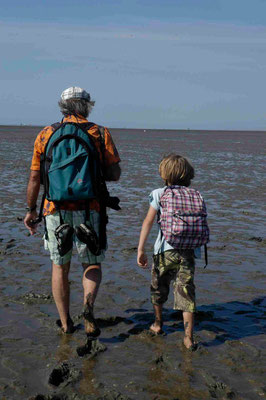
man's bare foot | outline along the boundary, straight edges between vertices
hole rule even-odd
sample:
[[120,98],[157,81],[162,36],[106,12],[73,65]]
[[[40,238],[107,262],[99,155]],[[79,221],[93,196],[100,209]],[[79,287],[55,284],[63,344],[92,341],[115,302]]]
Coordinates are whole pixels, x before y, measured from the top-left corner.
[[158,335],[162,334],[163,332],[162,327],[162,323],[160,323],[154,322],[150,327],[149,329],[153,334]]
[[96,323],[93,313],[93,307],[91,306],[87,303],[84,307],[83,316],[84,316],[84,320],[85,332],[87,335],[88,336],[95,337],[99,336],[101,332]]
[[61,329],[62,333],[67,334],[72,334],[75,330],[74,324],[73,321],[69,315],[68,314],[67,323],[66,325],[63,325],[60,319],[56,321],[57,327],[58,325]]

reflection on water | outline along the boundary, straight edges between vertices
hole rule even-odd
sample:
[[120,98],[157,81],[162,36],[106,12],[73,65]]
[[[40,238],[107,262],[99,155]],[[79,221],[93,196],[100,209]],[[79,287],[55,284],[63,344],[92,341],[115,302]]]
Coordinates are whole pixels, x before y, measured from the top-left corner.
[[79,385],[80,393],[97,397],[100,396],[100,391],[97,389],[101,388],[101,384],[98,381],[95,372],[95,365],[97,364],[97,360],[95,359],[92,359],[88,360],[84,360],[82,366],[82,378]]

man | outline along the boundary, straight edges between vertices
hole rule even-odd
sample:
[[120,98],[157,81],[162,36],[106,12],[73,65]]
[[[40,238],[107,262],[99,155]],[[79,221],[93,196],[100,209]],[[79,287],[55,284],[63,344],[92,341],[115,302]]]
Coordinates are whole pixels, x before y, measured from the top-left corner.
[[[52,261],[52,289],[53,295],[61,321],[60,325],[63,333],[71,333],[75,330],[69,311],[69,297],[70,293],[68,277],[72,253],[72,248],[63,256],[59,254],[55,231],[62,221],[73,227],[82,223],[87,218],[88,208],[90,221],[95,231],[99,234],[100,218],[100,204],[95,198],[88,201],[66,201],[60,202],[60,206],[51,201],[45,200],[43,210],[43,214],[45,218],[46,234],[44,245],[46,249],[50,251],[50,257]],[[84,133],[90,135],[96,147],[104,174],[105,181],[119,181],[121,170],[119,164],[120,158],[112,139],[111,135],[107,128],[101,128],[97,125],[88,122],[87,118],[94,104],[89,93],[78,87],[70,87],[62,92],[61,99],[58,104],[64,117],[62,123],[88,124]],[[73,240],[77,248],[78,254],[84,270],[83,275],[85,333],[91,336],[98,336],[100,332],[96,325],[93,313],[93,307],[101,280],[101,263],[104,259],[104,249],[99,255],[95,255],[73,234]],[[50,137],[58,127],[54,125],[46,127],[39,133],[35,141],[29,181],[27,191],[27,212],[23,223],[33,235],[36,231],[37,225],[32,222],[37,218],[36,204],[39,192],[41,176],[40,172],[41,156]]]

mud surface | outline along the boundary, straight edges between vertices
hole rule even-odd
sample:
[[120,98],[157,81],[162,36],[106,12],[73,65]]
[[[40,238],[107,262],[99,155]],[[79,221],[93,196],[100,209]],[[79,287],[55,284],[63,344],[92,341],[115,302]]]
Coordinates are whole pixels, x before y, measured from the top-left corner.
[[[0,399],[69,400],[73,399],[138,400],[262,399],[266,396],[265,373],[265,281],[265,194],[263,181],[265,160],[264,154],[266,134],[261,132],[130,131],[113,130],[113,137],[121,155],[123,174],[119,183],[109,185],[111,193],[120,197],[122,212],[109,211],[110,222],[108,226],[109,248],[103,267],[103,280],[94,310],[102,333],[99,340],[88,344],[83,332],[82,305],[81,268],[75,255],[71,268],[71,315],[77,329],[73,335],[62,336],[56,324],[57,315],[50,288],[50,260],[42,245],[43,226],[35,237],[29,237],[23,225],[26,187],[34,139],[39,127],[0,127],[0,188],[1,192],[0,229],[0,309],[1,315],[0,338]],[[198,261],[195,280],[197,292],[196,338],[200,344],[197,352],[189,353],[181,345],[183,334],[181,314],[172,310],[172,294],[164,308],[165,336],[153,337],[146,331],[154,318],[149,297],[150,271],[141,271],[136,264],[136,250],[141,223],[148,206],[147,196],[151,190],[162,185],[157,172],[161,155],[173,151],[190,157],[197,173],[192,185],[203,192],[208,207],[211,238],[209,249],[209,266],[205,270],[203,260]],[[148,247],[150,257],[156,232],[154,228]]]

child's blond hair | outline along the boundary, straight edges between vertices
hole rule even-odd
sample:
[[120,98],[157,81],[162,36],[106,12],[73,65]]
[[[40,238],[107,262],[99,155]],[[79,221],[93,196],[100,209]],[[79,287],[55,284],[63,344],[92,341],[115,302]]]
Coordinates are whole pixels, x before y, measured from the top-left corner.
[[194,177],[194,168],[186,158],[176,154],[172,153],[163,158],[159,166],[159,172],[161,177],[165,182],[167,186],[174,185],[179,185],[188,187],[190,185],[191,181]]

